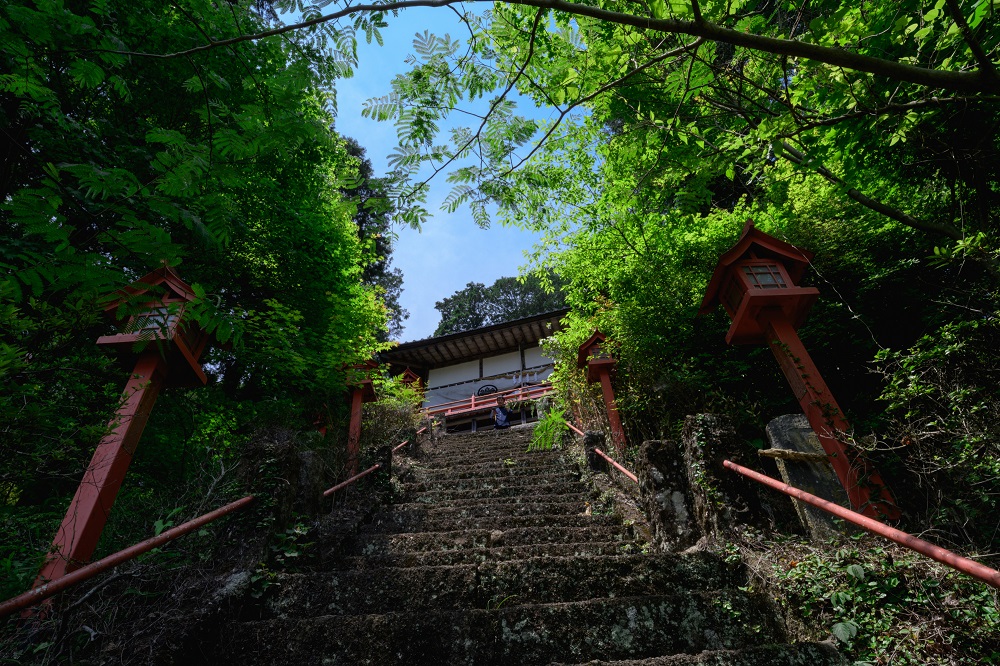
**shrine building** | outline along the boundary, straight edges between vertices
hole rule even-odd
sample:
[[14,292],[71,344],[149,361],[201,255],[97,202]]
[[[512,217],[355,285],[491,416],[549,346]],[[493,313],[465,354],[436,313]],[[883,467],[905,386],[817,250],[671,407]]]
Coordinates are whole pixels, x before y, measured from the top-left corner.
[[[566,308],[513,321],[427,339],[404,343],[379,355],[380,362],[389,364],[395,375],[408,369],[419,377],[424,390],[424,407],[431,416],[443,418],[449,431],[474,430],[490,425],[490,410],[496,403],[497,394],[503,394],[512,402],[539,397],[549,390],[547,379],[553,370],[554,360],[545,356],[538,342],[560,330],[562,318],[569,312]],[[532,415],[515,413],[515,422],[533,420]]]

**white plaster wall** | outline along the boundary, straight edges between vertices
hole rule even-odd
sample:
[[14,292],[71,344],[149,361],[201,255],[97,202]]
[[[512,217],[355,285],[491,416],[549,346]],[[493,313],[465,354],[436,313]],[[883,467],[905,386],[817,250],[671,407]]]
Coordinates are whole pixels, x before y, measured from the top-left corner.
[[529,368],[552,363],[552,359],[544,355],[541,348],[536,346],[524,350],[525,358],[525,367]]
[[[483,387],[488,385],[494,387],[499,391],[509,390],[524,385],[537,383],[545,380],[554,370],[549,366],[535,371],[522,372],[518,370],[479,380],[442,388],[430,388],[425,393],[424,407],[429,407],[439,405],[446,402],[465,400],[469,399],[471,395],[476,394]],[[489,402],[490,398],[484,395],[483,400]]]
[[430,388],[479,378],[479,361],[476,360],[454,365],[429,370],[428,383],[428,387]]
[[521,366],[520,352],[513,352],[483,359],[483,376],[486,377],[497,374],[520,370]]

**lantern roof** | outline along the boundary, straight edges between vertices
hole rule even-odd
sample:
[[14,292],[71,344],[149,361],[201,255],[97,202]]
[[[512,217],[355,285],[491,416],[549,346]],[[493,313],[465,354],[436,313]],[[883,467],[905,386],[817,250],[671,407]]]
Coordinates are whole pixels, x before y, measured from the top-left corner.
[[415,383],[413,382],[419,383],[421,380],[420,376],[408,367],[406,367],[401,375],[401,379],[402,383],[406,384]]
[[364,361],[346,366],[345,368],[348,372],[348,383],[361,385],[360,384],[371,381],[370,377],[370,373],[379,368],[379,364],[374,359],[369,359]]
[[596,344],[600,344],[606,341],[606,336],[597,329],[595,329],[593,334],[583,343],[580,345],[578,353],[578,368],[583,368],[587,366],[590,353],[590,348]]
[[804,250],[756,229],[752,220],[748,220],[737,243],[721,256],[706,290],[706,294],[697,315],[708,314],[719,303],[719,294],[725,278],[734,264],[753,255],[759,259],[772,259],[781,262],[793,283],[797,285],[814,255],[811,251]]
[[[195,323],[182,323],[179,315],[140,313],[141,309],[134,306],[130,312],[123,312],[124,316],[132,315],[137,329],[98,337],[97,343],[124,353],[134,352],[137,345],[141,346],[153,341],[165,345],[156,351],[165,354],[170,371],[167,377],[167,386],[195,386],[207,383],[207,378],[198,361],[209,342],[209,335]],[[160,267],[106,297],[101,306],[107,315],[117,316],[119,308],[131,302],[146,305],[148,310],[150,304],[187,303],[197,298],[193,288],[185,282],[172,267],[164,263]],[[158,305],[152,305],[153,310],[159,309]],[[148,293],[148,298],[141,298]]]
[[195,300],[196,296],[192,287],[186,283],[172,267],[164,263],[163,265],[140,278],[131,284],[116,291],[112,298],[106,301],[103,307],[105,312],[110,312],[141,295],[146,293],[156,288],[162,288],[165,292],[162,296],[158,296],[156,300],[176,299],[188,302]]
[[372,379],[371,378],[371,372],[379,369],[379,365],[373,358],[368,360],[347,366],[346,369],[348,372],[347,383],[349,387],[362,390],[364,402],[373,402],[377,400]]

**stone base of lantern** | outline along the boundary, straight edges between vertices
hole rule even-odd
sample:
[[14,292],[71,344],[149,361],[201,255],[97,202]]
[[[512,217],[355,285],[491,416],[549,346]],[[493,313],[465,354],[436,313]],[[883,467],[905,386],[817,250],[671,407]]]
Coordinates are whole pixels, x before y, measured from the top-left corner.
[[[783,482],[849,509],[851,508],[847,494],[833,469],[828,457],[805,416],[800,413],[776,417],[767,425],[766,432],[771,448],[770,457],[774,457]],[[849,533],[853,531],[845,522],[835,523],[832,515],[820,509],[793,499],[792,500],[800,522],[813,540],[826,540],[838,534]],[[789,451],[791,455],[782,455]]]

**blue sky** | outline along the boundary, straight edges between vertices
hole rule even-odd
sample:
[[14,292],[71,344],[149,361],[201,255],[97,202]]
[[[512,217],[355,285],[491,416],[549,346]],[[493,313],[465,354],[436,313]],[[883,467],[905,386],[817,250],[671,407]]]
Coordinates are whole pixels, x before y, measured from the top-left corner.
[[[500,277],[516,275],[524,261],[523,252],[533,244],[536,236],[525,231],[493,225],[487,230],[479,229],[465,208],[449,215],[439,207],[451,188],[441,176],[431,184],[427,207],[433,215],[419,233],[408,228],[399,229],[392,263],[404,273],[402,306],[411,312],[400,341],[408,341],[430,337],[440,319],[433,305],[473,281],[488,285]],[[388,171],[386,157],[397,143],[393,123],[379,123],[361,116],[364,100],[388,94],[393,76],[409,69],[403,60],[411,53],[414,34],[426,30],[439,35],[448,34],[461,40],[466,33],[454,12],[444,9],[416,8],[389,19],[390,26],[383,30],[384,46],[366,43],[361,34],[358,46],[359,65],[353,78],[340,80],[337,86],[338,112],[336,127],[341,134],[355,138],[365,148],[377,174]],[[521,112],[535,110],[529,106]]]

